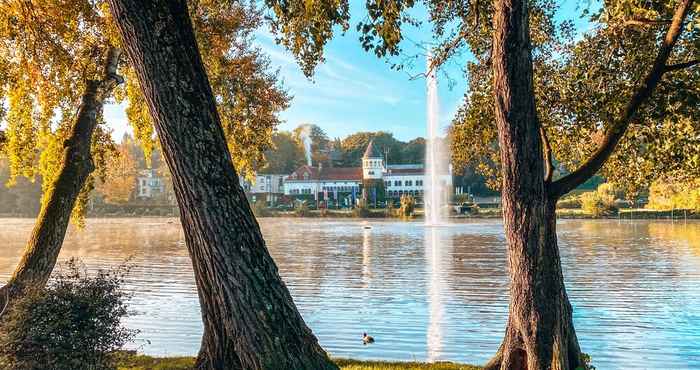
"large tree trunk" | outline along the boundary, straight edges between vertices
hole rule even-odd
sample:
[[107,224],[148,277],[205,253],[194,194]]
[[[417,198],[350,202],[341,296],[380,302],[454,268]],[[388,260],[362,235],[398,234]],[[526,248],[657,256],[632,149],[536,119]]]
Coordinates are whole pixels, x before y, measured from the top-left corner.
[[196,367],[204,369],[336,369],[300,316],[269,252],[241,187],[228,150],[213,95],[200,57],[185,0],[109,0],[111,11],[120,29],[127,53],[135,69],[154,122],[167,164],[172,174],[187,246],[192,260],[205,330]]
[[88,81],[71,131],[65,142],[60,169],[55,181],[44,196],[46,201],[41,210],[24,253],[9,282],[0,289],[0,307],[6,308],[13,298],[20,296],[25,289],[40,288],[46,284],[55,266],[66,232],[75,203],[89,176],[94,171],[94,166],[91,153],[91,142],[97,123],[97,118],[102,109],[104,100],[122,80],[116,73],[121,51],[111,47],[106,60],[104,71],[104,79],[99,81],[94,80]]
[[580,352],[572,321],[572,311],[565,290],[556,236],[556,198],[548,195],[549,179],[545,180],[545,168],[539,121],[536,112],[532,78],[533,74],[529,34],[527,0],[497,0],[495,4],[493,54],[495,108],[502,164],[502,200],[510,273],[510,301],[509,316],[504,340],[497,354],[487,365],[487,369],[519,370],[574,369],[581,365]]

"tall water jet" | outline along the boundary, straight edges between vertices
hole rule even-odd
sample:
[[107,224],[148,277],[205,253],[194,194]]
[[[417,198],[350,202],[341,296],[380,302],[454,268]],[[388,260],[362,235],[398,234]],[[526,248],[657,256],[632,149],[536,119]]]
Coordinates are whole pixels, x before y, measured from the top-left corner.
[[447,164],[447,159],[442,157],[444,152],[440,148],[439,125],[438,119],[439,115],[439,104],[438,97],[437,80],[435,68],[431,68],[432,64],[432,57],[428,53],[426,66],[427,66],[426,86],[427,90],[427,138],[426,157],[425,188],[424,200],[425,206],[425,219],[427,225],[438,225],[444,223],[443,207],[444,201],[443,192],[444,190],[441,184],[441,178],[442,168]]

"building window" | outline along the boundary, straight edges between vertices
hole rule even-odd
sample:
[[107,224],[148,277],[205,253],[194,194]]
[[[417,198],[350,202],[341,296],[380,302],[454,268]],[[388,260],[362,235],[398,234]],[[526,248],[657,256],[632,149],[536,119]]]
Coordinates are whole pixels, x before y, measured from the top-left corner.
[[390,187],[391,185],[391,181],[385,181],[385,185],[386,187]]
[[398,187],[402,186],[402,182],[403,181],[397,180],[395,181],[394,182],[394,186]]
[[309,178],[309,174],[305,172],[303,175],[304,180],[308,180]]
[[375,174],[374,171],[368,171],[369,176],[370,175],[374,175]]
[[412,186],[412,180],[407,180],[405,185],[408,186]]

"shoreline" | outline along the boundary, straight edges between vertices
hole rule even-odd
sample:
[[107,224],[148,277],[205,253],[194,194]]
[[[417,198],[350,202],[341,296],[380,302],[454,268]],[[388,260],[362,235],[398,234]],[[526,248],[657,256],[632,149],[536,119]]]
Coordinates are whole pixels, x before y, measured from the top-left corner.
[[[558,209],[557,214],[557,219],[606,220],[666,220],[671,221],[700,220],[700,213],[693,212],[686,210],[660,211],[641,209],[628,210],[624,209],[613,215],[594,216],[590,214],[583,213],[580,209]],[[364,217],[358,216],[351,210],[306,211],[304,215],[300,215],[292,211],[268,211],[261,215],[256,215],[256,218],[287,218],[336,219],[379,219],[403,221],[415,221],[424,219],[422,212],[409,217],[405,218],[386,214],[386,209],[370,209]],[[121,213],[90,214],[86,215],[86,219],[147,218],[179,218],[179,214],[169,214],[135,213]],[[451,215],[447,219],[458,220],[481,219],[498,219],[502,218],[500,209],[488,209],[477,214],[465,215]],[[0,218],[35,219],[36,216],[21,214],[0,214]]]
[[[341,370],[478,370],[483,368],[479,366],[449,362],[445,361],[429,363],[409,361],[405,362],[399,361],[365,360],[341,359],[332,359]],[[117,362],[117,370],[190,370],[194,369],[195,357],[155,357],[139,354],[131,354],[129,353]]]

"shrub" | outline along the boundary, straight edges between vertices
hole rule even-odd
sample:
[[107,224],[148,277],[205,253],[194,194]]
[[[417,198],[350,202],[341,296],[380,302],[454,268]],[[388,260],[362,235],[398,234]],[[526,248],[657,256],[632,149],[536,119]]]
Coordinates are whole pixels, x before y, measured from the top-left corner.
[[306,202],[301,201],[303,202],[297,202],[295,206],[294,207],[294,214],[298,217],[308,217],[311,213],[311,211],[309,211],[309,207],[306,203]]
[[367,218],[371,216],[371,213],[365,202],[360,202],[360,204],[352,210],[352,216],[356,218]]
[[414,215],[415,207],[415,197],[406,194],[401,196],[400,200],[400,204],[399,214],[403,217],[411,217]]
[[580,195],[580,199],[582,208],[585,212],[595,217],[613,215],[617,213],[618,209],[615,203],[615,193],[609,189],[611,188],[602,183],[596,191],[584,193]]
[[130,297],[122,290],[123,279],[127,271],[124,267],[109,271],[99,271],[94,277],[88,277],[82,265],[75,260],[70,260],[55,275],[44,289],[32,290],[16,300],[2,318],[0,329],[0,368],[22,370],[46,369],[59,370],[92,369],[114,369],[114,354],[133,338],[136,332],[125,328],[120,323],[128,314],[126,302]]
[[578,209],[582,207],[581,200],[576,196],[571,196],[559,200],[557,203],[557,208],[560,209]]
[[385,216],[388,217],[394,217],[396,213],[394,202],[392,199],[388,199],[386,205],[385,212]]
[[269,217],[270,215],[270,211],[267,206],[266,202],[258,200],[259,201],[254,202],[252,208],[253,212],[256,217]]

